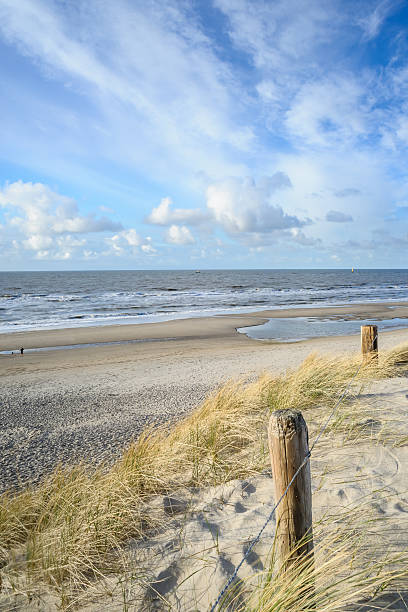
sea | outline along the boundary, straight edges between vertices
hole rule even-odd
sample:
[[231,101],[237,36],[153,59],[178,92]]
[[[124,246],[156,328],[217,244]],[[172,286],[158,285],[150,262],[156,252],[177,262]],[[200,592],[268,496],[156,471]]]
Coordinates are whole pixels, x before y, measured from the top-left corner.
[[[250,312],[261,310],[340,305],[367,302],[387,302],[408,301],[408,270],[263,270],[159,270],[28,272],[0,272],[0,333],[5,332],[101,325],[159,322],[173,319]],[[285,319],[271,321],[264,326],[240,330],[257,339],[274,338],[280,340],[295,340],[314,336],[357,332],[362,321],[348,321],[338,322],[323,318],[303,317],[295,320]],[[382,323],[383,327],[408,327],[407,320],[391,319]]]

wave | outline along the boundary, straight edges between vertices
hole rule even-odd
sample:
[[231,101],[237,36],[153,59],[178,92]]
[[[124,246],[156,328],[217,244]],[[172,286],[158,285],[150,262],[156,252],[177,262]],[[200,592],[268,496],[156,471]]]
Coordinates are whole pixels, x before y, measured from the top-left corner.
[[204,275],[196,275],[191,272],[133,272],[69,273],[65,274],[37,273],[33,276],[21,274],[0,276],[1,330],[112,324],[163,320],[256,310],[320,306],[361,302],[408,300],[408,271],[368,271],[353,275],[345,271],[209,271]]

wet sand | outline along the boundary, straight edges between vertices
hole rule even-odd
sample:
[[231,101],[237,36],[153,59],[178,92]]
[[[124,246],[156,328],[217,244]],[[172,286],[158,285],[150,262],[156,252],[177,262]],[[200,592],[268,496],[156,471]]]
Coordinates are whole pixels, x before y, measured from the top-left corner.
[[141,341],[150,339],[159,340],[173,339],[182,340],[198,340],[228,338],[232,339],[235,335],[236,328],[263,324],[270,318],[319,317],[358,319],[373,318],[373,319],[408,318],[408,302],[357,304],[343,306],[283,309],[279,310],[266,310],[249,313],[198,318],[180,319],[157,323],[130,324],[27,331],[0,334],[0,351],[18,351],[21,346],[27,349],[41,347],[46,347],[113,342]]

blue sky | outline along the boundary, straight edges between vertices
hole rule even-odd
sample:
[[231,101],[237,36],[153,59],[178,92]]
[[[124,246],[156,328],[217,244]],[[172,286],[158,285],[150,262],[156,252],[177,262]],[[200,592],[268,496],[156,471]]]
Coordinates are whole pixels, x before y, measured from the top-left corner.
[[0,269],[252,268],[407,267],[408,245],[408,38],[408,7],[405,1],[366,0],[195,0],[185,1],[139,0],[0,0],[0,64],[2,91],[0,98]]

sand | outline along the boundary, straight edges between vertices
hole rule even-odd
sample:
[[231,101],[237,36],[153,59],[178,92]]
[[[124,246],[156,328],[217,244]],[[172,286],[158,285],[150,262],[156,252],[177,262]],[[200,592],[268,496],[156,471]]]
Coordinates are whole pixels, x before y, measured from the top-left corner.
[[[163,519],[164,529],[155,535],[142,541],[130,541],[122,551],[129,564],[129,576],[110,576],[83,593],[78,609],[87,612],[121,612],[125,609],[142,612],[175,610],[179,612],[207,612],[246,551],[249,544],[262,527],[274,504],[273,482],[268,469],[262,475],[242,480],[234,480],[224,485],[178,493],[173,497],[157,496],[149,503],[150,512]],[[313,504],[313,519],[315,523],[327,514],[350,517],[353,528],[355,509],[365,504],[364,513],[373,520],[369,536],[364,542],[365,553],[371,560],[379,555],[406,552],[408,547],[408,446],[394,447],[392,439],[382,445],[366,441],[360,444],[327,441],[323,439],[311,457]],[[408,436],[408,422],[405,417],[408,407],[406,378],[397,378],[374,383],[360,398],[360,402],[369,402],[380,425],[380,418],[398,425],[398,434]],[[0,599],[0,610],[57,612],[60,601],[56,597],[43,592],[39,605],[36,597],[30,601],[6,581]],[[267,568],[276,525],[274,517],[238,573],[239,580],[248,581]],[[378,610],[406,611],[408,606],[408,585],[403,583],[399,587],[380,593],[373,604],[360,603],[346,608],[351,612],[371,612]],[[353,568],[360,560],[354,559]],[[314,543],[319,546],[318,535]],[[360,535],[357,528],[355,539]]]
[[[369,304],[319,309],[297,309],[228,316],[170,321],[164,323],[22,332],[0,335],[0,350],[14,350],[22,345],[26,348],[97,343],[87,348],[52,350],[20,355],[0,355],[0,377],[2,389],[0,445],[2,460],[0,468],[0,490],[35,482],[61,462],[65,464],[84,459],[90,462],[112,462],[126,445],[148,424],[177,419],[194,408],[210,391],[230,378],[253,378],[264,370],[277,371],[296,366],[312,351],[330,352],[359,351],[359,335],[316,339],[288,344],[253,340],[237,332],[235,328],[265,322],[269,316],[326,316],[397,317],[408,316],[408,305]],[[380,346],[386,348],[408,339],[408,329],[381,333]],[[98,343],[120,342],[106,346]]]
[[[2,391],[2,429],[0,435],[1,470],[0,482],[3,489],[38,480],[59,462],[68,463],[80,459],[92,462],[112,462],[124,446],[148,423],[177,419],[194,408],[210,391],[230,378],[252,379],[265,370],[277,372],[297,365],[312,351],[339,353],[358,351],[360,339],[358,335],[323,338],[288,344],[252,340],[236,332],[234,328],[263,322],[270,316],[341,316],[390,318],[388,305],[371,305],[343,308],[279,311],[141,325],[101,327],[1,335],[0,350],[73,344],[139,340],[135,343],[29,353],[22,356],[0,356],[0,371]],[[133,579],[126,586],[129,610],[165,610],[161,597],[169,601],[173,609],[183,612],[207,610],[270,511],[274,499],[270,473],[258,477],[180,496],[175,503],[159,496],[152,505],[167,518],[168,528],[148,541],[129,543],[126,554],[137,569],[144,572],[152,586],[143,588]],[[318,519],[329,509],[334,512],[359,501],[374,491],[383,492],[370,501],[370,508],[380,516],[389,519],[387,532],[381,534],[381,549],[406,550],[408,543],[408,447],[393,448],[392,440],[381,446],[364,443],[355,447],[324,446],[312,459],[314,519]],[[408,385],[406,378],[378,382],[367,396],[387,417],[394,416],[401,430],[407,434]],[[239,574],[244,579],[262,568],[273,537],[273,520]],[[82,610],[123,610],[123,587],[113,577],[108,585],[113,594],[83,606]],[[380,600],[379,609],[407,610],[408,601],[403,593],[390,593]],[[408,341],[408,329],[380,333],[380,350]],[[1,609],[31,610],[26,599],[6,594],[0,604]],[[408,317],[408,305],[402,304],[392,309],[392,317]],[[51,597],[42,609],[56,610]]]
[[[128,608],[140,611],[176,610],[180,612],[207,612],[246,552],[248,546],[264,524],[274,504],[274,489],[270,472],[266,470],[264,474],[244,480],[235,480],[223,485],[178,494],[174,497],[158,496],[150,504],[151,511],[161,517],[166,527],[155,536],[142,541],[130,542],[125,551],[133,571],[128,581],[119,585],[115,576],[94,588],[111,592],[80,608],[88,612],[119,611],[123,609],[125,595]],[[358,513],[363,505],[364,516],[372,520],[368,538],[364,539],[364,553],[370,560],[380,555],[405,553],[408,547],[408,445],[395,446],[392,437],[382,444],[367,440],[359,444],[338,439],[324,440],[314,450],[311,461],[314,524],[328,516],[349,517],[351,528],[356,529]],[[375,429],[391,424],[398,429],[398,434],[408,436],[408,424],[405,417],[408,407],[406,377],[377,382],[357,399],[355,407],[368,403],[375,416]],[[239,571],[238,579],[250,585],[251,577],[259,577],[259,572],[266,571],[277,521],[273,518]],[[398,587],[379,594],[373,602],[364,605],[364,600],[347,607],[348,611],[371,612],[378,610],[406,611],[408,606],[408,585],[403,581]],[[319,556],[319,535],[315,535],[316,563],[321,563],[326,559]],[[341,521],[336,525],[330,524],[329,530],[340,528]],[[352,565],[357,566],[360,560],[355,558]],[[358,528],[354,537],[359,537]]]
[[408,302],[356,304],[344,306],[282,309],[278,310],[266,310],[242,314],[172,320],[160,323],[97,326],[4,333],[0,334],[0,350],[18,351],[22,345],[24,348],[46,347],[108,342],[155,340],[214,340],[229,339],[236,342],[243,342],[245,337],[235,334],[237,328],[265,323],[269,318],[324,317],[356,319],[364,319],[370,317],[374,319],[408,318]]

